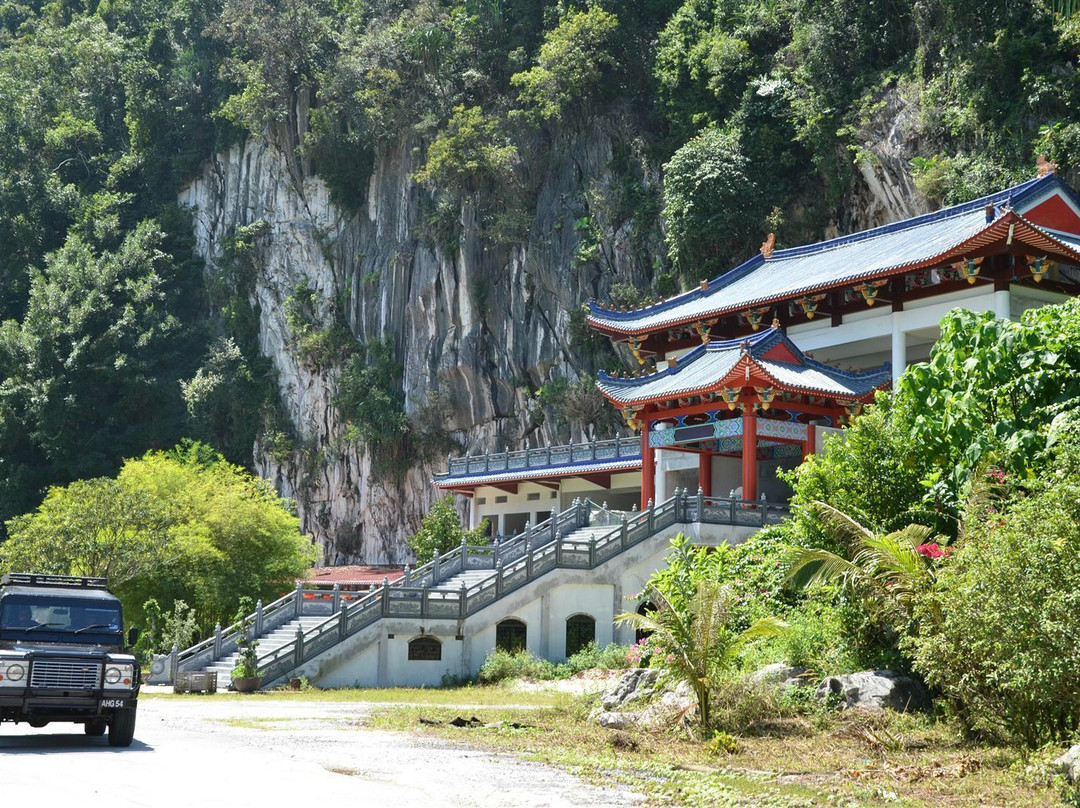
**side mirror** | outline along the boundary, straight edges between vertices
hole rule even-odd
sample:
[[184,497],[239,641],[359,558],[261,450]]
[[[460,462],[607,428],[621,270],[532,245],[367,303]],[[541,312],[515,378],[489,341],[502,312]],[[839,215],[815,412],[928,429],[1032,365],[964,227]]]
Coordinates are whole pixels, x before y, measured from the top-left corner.
[[140,636],[140,629],[137,627],[130,627],[128,634],[128,639],[127,637],[129,647],[136,645]]

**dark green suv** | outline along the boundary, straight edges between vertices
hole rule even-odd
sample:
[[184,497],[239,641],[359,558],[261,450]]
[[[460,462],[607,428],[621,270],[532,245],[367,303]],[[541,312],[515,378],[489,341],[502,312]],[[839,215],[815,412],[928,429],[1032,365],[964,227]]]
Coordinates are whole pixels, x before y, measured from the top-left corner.
[[[20,573],[9,573],[0,578],[0,721],[25,722],[35,728],[59,721],[83,723],[87,735],[101,735],[108,731],[108,741],[111,746],[129,746],[133,741],[141,671],[134,656],[125,648],[121,603],[107,591],[107,579]],[[126,645],[133,645],[138,632],[133,629]]]

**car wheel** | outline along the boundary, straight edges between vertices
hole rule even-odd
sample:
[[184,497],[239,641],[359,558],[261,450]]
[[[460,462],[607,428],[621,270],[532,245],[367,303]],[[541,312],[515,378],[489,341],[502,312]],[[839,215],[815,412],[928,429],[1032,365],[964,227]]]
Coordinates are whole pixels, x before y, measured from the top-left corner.
[[109,725],[108,734],[108,741],[110,746],[119,747],[129,747],[133,740],[137,712],[133,709],[119,709],[114,712],[112,720]]

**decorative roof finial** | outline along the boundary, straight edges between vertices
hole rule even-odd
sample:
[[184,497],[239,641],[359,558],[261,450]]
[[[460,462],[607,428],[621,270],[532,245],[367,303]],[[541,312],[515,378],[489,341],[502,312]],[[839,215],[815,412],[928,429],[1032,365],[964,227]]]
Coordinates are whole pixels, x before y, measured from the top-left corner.
[[709,287],[709,280],[703,279],[700,283],[700,289],[703,291],[708,291]]
[[775,315],[771,324],[773,329],[781,329],[781,324],[779,318]]
[[763,257],[767,259],[772,257],[775,244],[775,233],[769,233],[767,239],[761,244],[760,251]]
[[1056,162],[1049,161],[1045,155],[1038,155],[1036,162],[1036,166],[1038,177],[1044,177],[1052,173],[1056,173],[1058,169],[1058,166]]

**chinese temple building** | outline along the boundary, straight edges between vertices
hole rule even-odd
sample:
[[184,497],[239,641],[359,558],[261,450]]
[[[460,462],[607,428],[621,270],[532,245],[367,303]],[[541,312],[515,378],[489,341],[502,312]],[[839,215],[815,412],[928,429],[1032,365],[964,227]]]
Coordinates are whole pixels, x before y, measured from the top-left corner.
[[960,307],[1015,319],[1026,309],[1063,301],[1080,291],[1080,198],[1042,163],[1038,178],[967,203],[862,232],[781,250],[771,234],[753,257],[720,276],[666,300],[628,311],[589,301],[589,326],[627,348],[639,368],[633,374],[599,375],[598,389],[620,412],[635,435],[589,444],[531,448],[450,460],[447,473],[436,475],[435,486],[469,496],[472,525],[488,516],[495,535],[512,535],[581,497],[622,510],[662,501],[679,489],[735,500],[785,501],[790,492],[775,472],[796,467],[806,455],[821,449],[825,435],[841,428],[912,362],[925,360],[940,334],[938,323],[949,310]]

